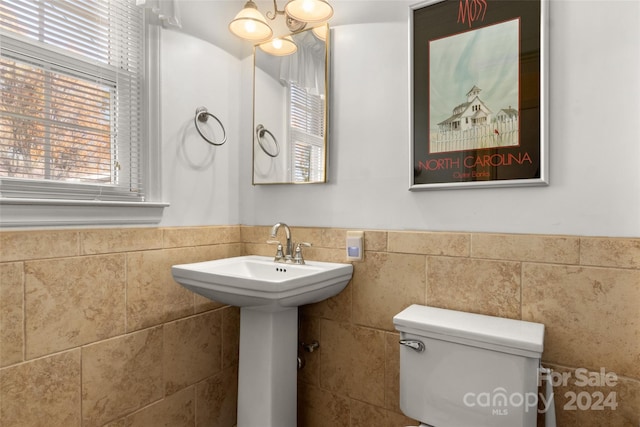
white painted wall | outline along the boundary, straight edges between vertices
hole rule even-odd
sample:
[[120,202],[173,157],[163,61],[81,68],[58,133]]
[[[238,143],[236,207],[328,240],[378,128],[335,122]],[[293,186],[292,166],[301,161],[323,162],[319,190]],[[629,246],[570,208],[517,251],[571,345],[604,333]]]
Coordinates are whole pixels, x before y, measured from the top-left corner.
[[[410,166],[407,28],[407,20],[373,20],[367,23],[337,25],[333,31],[329,184],[313,185],[251,186],[252,97],[251,92],[252,58],[239,59],[211,44],[183,34],[163,31],[163,123],[164,189],[169,203],[163,225],[231,224],[268,225],[282,220],[293,226],[323,226],[332,227],[622,236],[639,237],[640,229],[640,1],[552,0],[550,10],[550,186],[542,187],[409,192]],[[229,143],[216,149],[212,164],[198,169],[179,156],[183,143],[191,157],[202,163],[208,154],[191,124],[196,106],[206,105],[228,124]],[[360,1],[364,8],[376,8],[378,1]],[[227,25],[228,16],[220,16],[215,25]],[[397,7],[407,11],[407,3],[399,1]],[[388,11],[392,2],[378,2]]]
[[294,225],[389,229],[410,229],[622,236],[640,236],[640,1],[594,1],[551,1],[550,14],[550,186],[542,187],[409,192],[410,164],[408,82],[407,22],[339,26],[334,29],[331,116],[330,184],[309,186],[249,187],[242,175],[241,223],[269,225],[281,220]]
[[[245,141],[238,138],[239,121],[242,116],[238,94],[241,86],[241,64],[238,59],[208,42],[174,30],[162,30],[161,39],[162,121],[162,182],[163,200],[171,204],[165,210],[161,226],[235,224],[239,222],[239,198],[238,183],[239,145]],[[222,146],[213,146],[205,142],[197,132],[194,124],[195,110],[203,105],[224,124],[228,141]],[[212,118],[202,126],[203,132],[211,131],[217,142],[223,133]]]

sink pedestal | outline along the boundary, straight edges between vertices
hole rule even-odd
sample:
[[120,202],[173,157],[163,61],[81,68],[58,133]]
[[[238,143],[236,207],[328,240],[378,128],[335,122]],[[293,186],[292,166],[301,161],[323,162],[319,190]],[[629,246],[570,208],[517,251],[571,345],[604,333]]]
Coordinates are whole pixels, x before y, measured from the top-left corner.
[[297,427],[297,372],[298,308],[294,307],[275,312],[263,311],[242,306],[240,321],[240,338],[237,427]]

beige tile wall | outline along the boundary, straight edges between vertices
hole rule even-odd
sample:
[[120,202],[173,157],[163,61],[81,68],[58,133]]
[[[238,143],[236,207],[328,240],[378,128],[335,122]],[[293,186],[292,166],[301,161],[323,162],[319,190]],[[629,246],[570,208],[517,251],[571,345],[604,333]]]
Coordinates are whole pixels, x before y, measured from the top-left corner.
[[[414,303],[544,323],[546,327],[544,364],[559,372],[565,372],[571,379],[555,392],[558,426],[595,426],[638,427],[640,423],[640,239],[631,239],[475,233],[438,233],[414,231],[365,231],[365,260],[356,263],[353,281],[339,296],[304,309],[300,334],[303,341],[319,340],[321,346],[315,353],[305,354],[307,364],[300,376],[299,399],[301,426],[394,427],[407,425],[412,421],[403,417],[398,407],[398,336],[392,324],[392,316]],[[294,229],[294,238],[314,243],[313,247],[306,250],[307,260],[344,261],[345,229]],[[268,232],[265,227],[242,227],[246,251],[270,255],[274,249],[261,244]],[[574,371],[583,367],[595,377],[602,369],[618,378],[614,387],[576,386],[575,382],[584,377]],[[602,404],[603,411],[584,407],[587,398],[597,401],[599,394],[615,396],[616,408]],[[582,410],[564,393],[582,394]]]
[[[245,254],[273,255],[274,248],[265,244],[269,229],[265,227],[206,227],[0,232],[0,426],[200,426],[233,427],[235,420],[239,312],[194,295],[174,283],[169,272],[173,264]],[[392,316],[414,303],[540,322],[546,324],[544,363],[574,380],[556,389],[558,426],[639,426],[640,418],[640,240],[583,237],[367,230],[365,234],[365,261],[354,263],[354,279],[339,296],[303,308],[300,338],[304,342],[320,341],[320,349],[304,354],[306,365],[299,375],[299,426],[304,427],[397,427],[412,423],[398,409],[398,335],[393,327]],[[314,243],[305,253],[307,259],[344,262],[345,229],[293,228],[294,239]],[[616,395],[616,410],[572,410],[564,393]],[[616,386],[609,387],[575,385],[577,367],[617,374]]]
[[0,425],[9,427],[172,426],[233,426],[235,421],[239,311],[199,297],[176,284],[171,277],[170,265],[240,255],[242,250],[240,226],[218,227],[36,231],[5,231],[0,233]]

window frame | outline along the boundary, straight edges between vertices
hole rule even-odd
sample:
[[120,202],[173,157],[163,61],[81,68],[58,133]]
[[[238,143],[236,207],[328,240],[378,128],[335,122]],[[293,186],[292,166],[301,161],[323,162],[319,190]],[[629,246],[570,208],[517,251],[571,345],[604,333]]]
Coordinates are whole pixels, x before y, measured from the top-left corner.
[[154,24],[150,9],[144,8],[144,74],[142,111],[143,115],[141,150],[141,179],[144,189],[144,201],[114,201],[3,197],[0,192],[0,227],[67,226],[124,225],[156,224],[160,222],[164,210],[169,204],[162,201],[161,177],[160,124],[160,26]]

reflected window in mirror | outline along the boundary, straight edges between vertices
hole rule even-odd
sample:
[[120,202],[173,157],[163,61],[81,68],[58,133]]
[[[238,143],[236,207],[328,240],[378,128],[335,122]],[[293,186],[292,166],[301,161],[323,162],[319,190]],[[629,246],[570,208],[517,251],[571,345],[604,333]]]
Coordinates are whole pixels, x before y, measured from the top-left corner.
[[325,100],[320,94],[312,93],[298,86],[294,83],[289,84],[289,146],[291,150],[293,182],[318,182],[324,180],[324,166],[325,119],[324,115],[325,107]]

